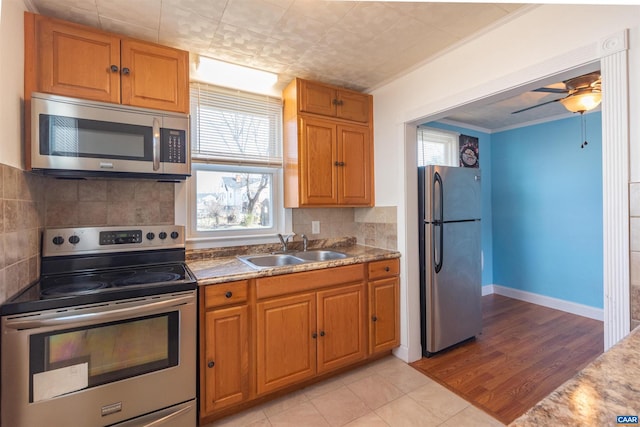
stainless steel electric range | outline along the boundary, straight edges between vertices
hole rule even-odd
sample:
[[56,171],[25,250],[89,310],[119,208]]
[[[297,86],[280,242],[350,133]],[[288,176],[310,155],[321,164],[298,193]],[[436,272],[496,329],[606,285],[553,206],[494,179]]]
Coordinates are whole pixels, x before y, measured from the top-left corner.
[[197,306],[196,279],[185,264],[184,228],[180,226],[128,226],[116,227],[48,229],[43,234],[41,276],[39,281],[1,305],[1,418],[3,426],[114,426],[125,427],[159,425],[192,427],[196,425],[196,356]]

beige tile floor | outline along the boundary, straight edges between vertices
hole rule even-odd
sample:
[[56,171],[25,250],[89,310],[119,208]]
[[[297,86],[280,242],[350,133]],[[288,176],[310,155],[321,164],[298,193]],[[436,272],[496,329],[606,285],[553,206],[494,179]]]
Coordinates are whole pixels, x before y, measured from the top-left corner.
[[344,426],[353,427],[417,427],[422,426],[467,427],[495,427],[503,424],[393,356],[388,357],[272,401],[204,426],[209,427],[249,426],[334,427]]

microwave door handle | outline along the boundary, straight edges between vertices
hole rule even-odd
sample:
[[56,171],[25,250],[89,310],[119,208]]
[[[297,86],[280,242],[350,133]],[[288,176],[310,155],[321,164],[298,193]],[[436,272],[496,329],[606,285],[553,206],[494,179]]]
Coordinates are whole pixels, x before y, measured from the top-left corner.
[[154,117],[153,122],[153,170],[158,171],[160,167],[160,123],[158,119]]
[[136,317],[155,312],[159,310],[186,304],[193,301],[193,295],[186,295],[147,304],[99,312],[87,313],[57,317],[47,319],[17,320],[9,320],[4,324],[8,328],[19,330],[71,324],[84,321],[93,321],[100,322],[105,321],[120,320],[135,314]]

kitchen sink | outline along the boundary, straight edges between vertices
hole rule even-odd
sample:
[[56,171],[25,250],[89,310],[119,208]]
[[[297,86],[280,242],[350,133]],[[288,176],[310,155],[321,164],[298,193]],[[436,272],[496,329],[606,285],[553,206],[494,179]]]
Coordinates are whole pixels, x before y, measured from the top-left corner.
[[253,268],[261,269],[264,268],[284,266],[313,262],[326,261],[347,258],[346,254],[340,252],[328,250],[311,250],[309,251],[300,251],[290,254],[280,253],[276,254],[254,255],[247,255],[237,256],[238,259]]
[[345,254],[340,252],[328,250],[312,250],[308,251],[304,251],[296,252],[293,255],[299,258],[309,261],[326,261],[346,258],[348,256]]
[[248,265],[255,268],[274,267],[300,264],[306,261],[295,256],[287,254],[270,254],[266,255],[254,255],[238,256],[239,259]]

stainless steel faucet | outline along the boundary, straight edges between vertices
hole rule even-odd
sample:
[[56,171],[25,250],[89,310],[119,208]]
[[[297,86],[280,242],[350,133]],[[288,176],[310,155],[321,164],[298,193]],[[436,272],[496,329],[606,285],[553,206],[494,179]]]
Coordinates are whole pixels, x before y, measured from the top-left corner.
[[289,241],[289,239],[296,235],[295,233],[289,234],[285,236],[281,235],[283,234],[278,233],[277,235],[282,245],[282,250],[283,252],[287,252],[287,248]]
[[301,235],[303,242],[303,251],[307,251],[308,243],[308,239],[306,235],[304,234]]

